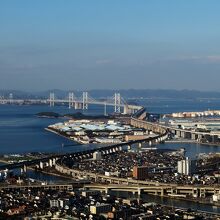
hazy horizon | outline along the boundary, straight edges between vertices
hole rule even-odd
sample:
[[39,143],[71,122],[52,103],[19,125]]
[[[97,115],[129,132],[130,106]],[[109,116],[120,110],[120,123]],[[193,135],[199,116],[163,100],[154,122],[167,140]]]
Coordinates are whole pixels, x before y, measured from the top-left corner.
[[219,0],[208,1],[202,0],[188,1],[178,1],[174,0],[166,1],[161,0],[115,1],[84,0],[78,1],[45,0],[31,1],[26,0],[14,1],[9,0],[0,2],[0,24],[1,28],[0,41],[0,89],[12,89],[26,91],[41,91],[56,88],[63,90],[120,89],[166,89],[210,91],[220,92],[219,84],[220,78],[220,4]]
[[157,88],[153,89],[147,88],[124,88],[120,89],[102,88],[95,88],[85,89],[87,88],[76,89],[72,88],[68,89],[53,88],[39,89],[32,89],[28,90],[24,88],[25,89],[14,89],[8,88],[4,89],[0,88],[0,91],[17,91],[30,93],[34,93],[52,91],[61,91],[68,92],[75,91],[79,92],[88,91],[125,91],[133,91],[131,90],[138,91],[144,90],[155,91],[171,91],[184,92],[182,91],[193,92],[210,93],[220,93],[220,90],[205,90],[187,89],[169,89],[163,88],[165,89]]

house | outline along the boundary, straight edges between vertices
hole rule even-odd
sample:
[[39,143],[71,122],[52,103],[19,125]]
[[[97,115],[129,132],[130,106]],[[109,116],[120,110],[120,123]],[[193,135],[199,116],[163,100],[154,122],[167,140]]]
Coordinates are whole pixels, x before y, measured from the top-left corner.
[[11,216],[23,213],[25,210],[26,206],[24,205],[14,208],[7,209],[9,210],[6,212],[9,216]]

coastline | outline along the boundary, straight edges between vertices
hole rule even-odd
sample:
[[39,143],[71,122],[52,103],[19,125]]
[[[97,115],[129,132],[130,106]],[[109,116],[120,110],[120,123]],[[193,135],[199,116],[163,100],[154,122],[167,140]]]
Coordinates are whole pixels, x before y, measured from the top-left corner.
[[195,140],[188,140],[186,139],[180,140],[176,139],[178,140],[165,140],[165,143],[188,143],[201,144]]
[[165,143],[189,143],[201,145],[214,146],[219,147],[220,145],[220,143],[209,143],[199,142],[195,140],[188,139],[184,139],[180,140],[176,139],[178,140],[166,140]]
[[80,146],[81,144],[81,143],[74,140],[69,137],[62,134],[52,129],[47,127],[48,128],[43,128],[47,131],[53,133],[67,139],[73,142],[75,142],[79,144]]

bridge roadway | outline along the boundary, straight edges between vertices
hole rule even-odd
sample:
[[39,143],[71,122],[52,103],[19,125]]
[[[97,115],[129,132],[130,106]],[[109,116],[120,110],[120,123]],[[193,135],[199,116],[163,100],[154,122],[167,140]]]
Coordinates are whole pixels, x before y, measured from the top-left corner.
[[158,123],[153,123],[149,122],[145,123],[145,121],[132,117],[131,118],[131,125],[136,127],[143,128],[160,132],[160,130],[165,130],[179,137],[179,138],[195,140],[202,140],[200,139],[205,138],[211,143],[215,143],[218,138],[218,133],[200,132],[190,130],[186,130],[162,125]]
[[[178,128],[162,125],[158,123],[152,123],[141,120],[134,117],[131,117],[131,124],[134,126],[138,127],[151,128],[151,130],[156,130],[158,131],[163,130],[167,130],[171,133],[179,137],[180,138],[196,140],[202,140],[200,139],[205,138],[211,143],[215,143],[217,139],[219,134],[218,133],[200,132],[190,130],[186,130]],[[134,112],[143,109],[143,107],[142,106],[134,105],[130,105],[123,103],[108,102],[104,101],[91,100],[87,99],[85,104],[83,100],[79,100],[57,99],[52,100],[50,99],[27,99],[29,100],[15,99],[10,100],[8,99],[2,99],[0,100],[3,104],[4,102],[11,103],[19,103],[28,102],[39,103],[50,104],[51,102],[56,103],[70,103],[74,104],[74,103],[82,105],[89,104],[105,105],[110,106],[115,106],[124,108],[124,113],[128,113],[130,111]]]
[[[158,185],[162,186],[166,186],[168,184],[163,183],[159,183],[155,181],[145,181],[137,180],[126,178],[121,178],[112,176],[108,176],[101,174],[90,172],[83,171],[75,169],[70,168],[65,166],[58,160],[55,165],[55,168],[57,171],[66,175],[72,176],[73,178],[77,177],[77,178],[81,177],[86,179],[91,180],[95,182],[103,182],[113,184],[113,183],[122,184],[133,184],[133,185],[137,184],[141,185],[158,186]],[[175,186],[176,186],[176,184],[172,185]]]
[[136,111],[142,108],[142,106],[126,104],[124,103],[117,104],[113,102],[102,101],[94,100],[88,100],[85,102],[82,101],[84,100],[77,100],[61,99],[56,99],[52,100],[48,99],[11,99],[13,100],[7,99],[0,99],[1,103],[19,104],[27,102],[30,103],[35,103],[48,104],[48,105],[52,103],[64,103],[69,104],[71,103],[72,105],[79,104],[81,105],[86,104],[103,105],[109,106],[113,106],[117,105],[117,107],[119,107]]
[[[143,190],[145,192],[156,192],[155,194],[159,195],[172,194],[191,194],[194,192],[204,197],[208,194],[220,193],[220,185],[205,186],[203,185],[184,185],[168,183],[163,183],[155,181],[137,180],[129,178],[121,178],[113,176],[108,176],[101,174],[90,172],[83,171],[66,167],[56,162],[55,168],[58,172],[77,178],[81,177],[90,180],[94,182],[101,182],[105,184],[111,184],[109,185],[98,185],[100,184],[92,185],[87,185],[91,188],[99,188],[104,189],[108,188],[116,190],[119,189],[125,190],[130,189],[136,191],[139,189]],[[165,192],[161,193],[161,191],[162,190]]]
[[84,188],[95,189],[108,193],[109,190],[138,192],[139,195],[144,192],[162,196],[166,195],[171,196],[181,197],[185,197],[188,195],[195,197],[199,197],[204,198],[208,195],[220,194],[220,185],[214,185],[210,186],[206,185],[184,185],[168,183],[162,183],[154,181],[144,181],[127,178],[121,178],[112,176],[108,176],[101,174],[90,172],[83,171],[75,169],[72,169],[58,163],[56,163],[55,168],[58,172],[71,176],[74,178],[79,178],[81,177],[92,181],[98,183],[102,183],[104,184],[85,185]]
[[80,187],[84,184],[79,185],[81,184],[71,183],[73,184],[47,184],[43,185],[39,184],[21,185],[10,185],[4,186],[6,185],[0,185],[0,189],[4,189],[9,190],[18,189],[22,190],[31,189],[43,189],[48,190],[46,189],[59,190],[73,190],[74,187]]
[[133,184],[134,185],[128,183],[123,185],[124,184],[111,184],[107,185],[99,184],[89,184],[84,185],[84,189],[96,190],[101,191],[105,191],[103,192],[108,193],[111,191],[127,191],[135,193],[139,193],[137,194],[140,195],[143,193],[153,194],[156,195],[165,196],[165,195],[173,197],[181,197],[192,196],[196,198],[205,198],[207,194],[208,195],[220,194],[220,185],[216,186],[192,185],[186,185],[168,184],[160,185],[162,184],[156,185],[152,185],[142,184],[146,182],[144,181],[139,181],[139,183],[135,185]]

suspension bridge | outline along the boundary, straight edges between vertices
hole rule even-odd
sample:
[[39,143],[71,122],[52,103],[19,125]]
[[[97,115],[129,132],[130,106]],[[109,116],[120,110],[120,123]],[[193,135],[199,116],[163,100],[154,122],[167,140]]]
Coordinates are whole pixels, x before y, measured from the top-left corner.
[[73,93],[75,92],[69,92],[68,96],[62,99],[61,98],[57,98],[54,92],[51,92],[48,98],[42,99],[17,99],[13,98],[13,94],[10,94],[8,98],[4,98],[4,96],[0,96],[0,104],[26,104],[24,103],[33,104],[47,104],[51,106],[52,107],[56,105],[57,104],[66,104],[70,107],[69,108],[85,110],[89,108],[89,105],[102,105],[104,108],[104,113],[106,116],[107,112],[107,106],[109,106],[113,107],[115,113],[132,114],[136,112],[142,108],[142,106],[128,104],[125,100],[121,95],[120,93],[116,93],[111,97],[109,97],[105,99],[96,99],[90,96],[91,95],[87,92],[82,92],[82,96],[78,97]]

